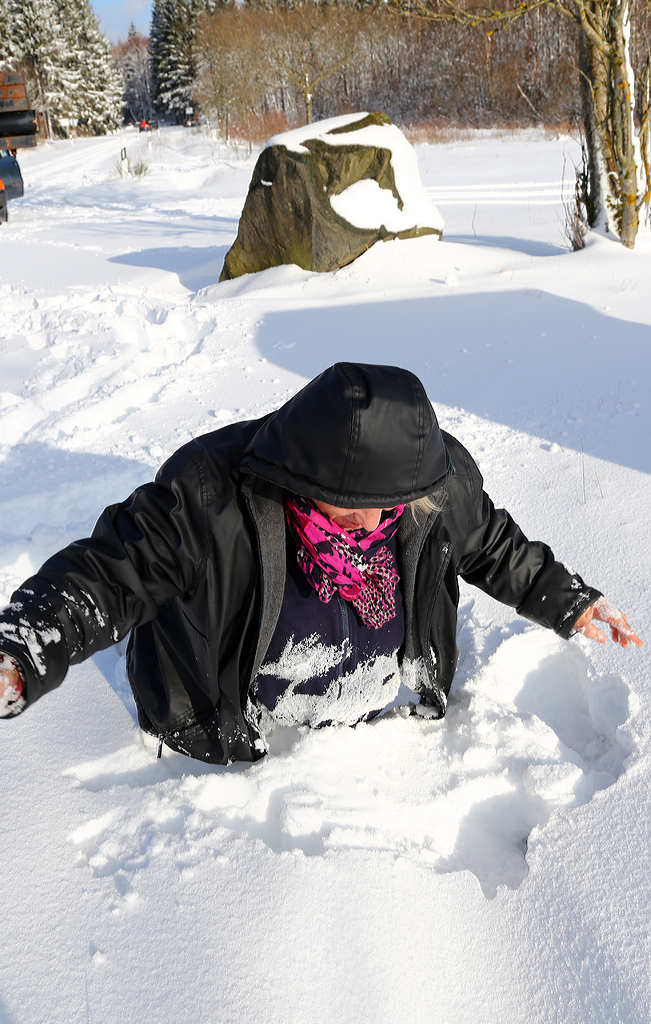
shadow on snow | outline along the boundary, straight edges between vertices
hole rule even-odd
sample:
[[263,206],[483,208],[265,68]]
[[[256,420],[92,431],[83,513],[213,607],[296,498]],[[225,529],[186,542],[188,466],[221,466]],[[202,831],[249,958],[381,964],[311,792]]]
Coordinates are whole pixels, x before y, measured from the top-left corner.
[[224,258],[229,246],[219,246],[193,247],[186,246],[176,247],[166,247],[146,249],[113,257],[108,262],[141,268],[153,268],[177,274],[182,286],[193,292],[205,287],[217,283],[222,267]]
[[267,312],[257,332],[257,343],[262,355],[275,364],[309,379],[337,360],[405,365],[421,378],[433,403],[459,408],[498,423],[579,449],[582,441],[587,454],[651,473],[651,447],[640,440],[651,435],[651,407],[643,400],[651,370],[651,335],[648,326],[609,316],[582,303],[531,290],[500,293],[449,294],[431,297]]

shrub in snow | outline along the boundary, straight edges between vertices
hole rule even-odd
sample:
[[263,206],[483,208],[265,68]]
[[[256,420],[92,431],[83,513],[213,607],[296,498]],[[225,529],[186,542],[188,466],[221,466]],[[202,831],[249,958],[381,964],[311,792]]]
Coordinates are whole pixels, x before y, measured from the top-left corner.
[[291,262],[309,271],[333,271],[353,261],[378,240],[413,238],[430,233],[442,237],[443,220],[420,183],[415,153],[399,129],[383,114],[358,113],[329,119],[272,137],[258,159],[240,221],[237,238],[226,256],[220,281]]

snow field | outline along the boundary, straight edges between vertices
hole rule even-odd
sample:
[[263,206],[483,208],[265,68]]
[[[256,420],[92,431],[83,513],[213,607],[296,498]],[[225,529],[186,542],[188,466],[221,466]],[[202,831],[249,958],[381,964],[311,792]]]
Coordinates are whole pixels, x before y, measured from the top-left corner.
[[[270,756],[253,766],[207,767],[155,746],[137,731],[120,646],[72,670],[62,687],[1,729],[3,939],[13,956],[0,965],[0,1021],[23,1024],[47,1021],[334,1021],[582,1024],[649,1019],[649,649],[625,652],[579,640],[564,643],[464,585],[459,628],[460,663],[448,715],[441,724],[406,715],[399,707],[356,729],[275,729]],[[476,133],[469,141],[417,148],[422,181],[447,222],[443,239],[381,244],[335,275],[313,275],[288,266],[216,286],[223,256],[234,235],[255,156],[233,154],[209,138],[173,128],[152,141],[124,134],[131,158],[141,149],[152,165],[143,181],[121,181],[114,166],[122,140],[113,137],[38,148],[21,162],[28,187],[0,234],[0,601],[56,548],[88,532],[101,509],[151,477],[162,460],[192,435],[275,408],[312,376],[340,357],[406,365],[423,379],[442,422],[476,456],[492,497],[625,610],[645,640],[648,619],[650,470],[648,384],[650,367],[649,241],[641,239],[634,253],[595,237],[581,254],[568,254],[559,227],[562,165],[577,151],[570,139]]]

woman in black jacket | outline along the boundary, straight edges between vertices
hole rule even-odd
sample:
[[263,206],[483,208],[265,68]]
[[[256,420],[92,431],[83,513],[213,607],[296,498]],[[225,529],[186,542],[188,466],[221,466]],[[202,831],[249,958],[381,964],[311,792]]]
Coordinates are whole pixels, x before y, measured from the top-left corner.
[[457,440],[441,430],[421,382],[410,372],[394,367],[341,363],[326,370],[280,409],[261,420],[241,422],[192,440],[165,462],[154,482],[138,488],[125,502],[106,508],[89,539],[78,541],[52,557],[14,595],[0,617],[0,715],[12,716],[61,683],[69,667],[129,635],[127,669],[142,727],[172,748],[212,763],[258,759],[263,753],[266,722],[352,723],[377,713],[396,695],[401,678],[420,694],[419,714],[443,717],[458,655],[455,640],[459,576],[564,638],[577,631],[604,642],[594,618],[608,623],[616,643],[642,645],[621,614],[554,557],[547,545],[528,541],[506,511],[493,507],[475,462]]

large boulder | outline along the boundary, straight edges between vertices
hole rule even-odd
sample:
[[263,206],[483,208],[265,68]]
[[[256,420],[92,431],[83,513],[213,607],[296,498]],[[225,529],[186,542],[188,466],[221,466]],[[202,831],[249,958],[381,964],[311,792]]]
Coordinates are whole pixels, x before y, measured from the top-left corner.
[[226,256],[219,280],[226,280],[290,262],[310,271],[333,271],[353,261],[377,241],[431,235],[442,236],[443,220],[420,182],[415,153],[399,129],[384,114],[355,113],[322,121],[272,137],[257,161],[239,225],[237,238]]

